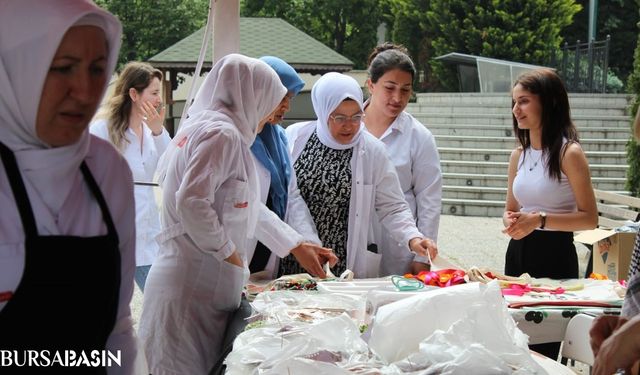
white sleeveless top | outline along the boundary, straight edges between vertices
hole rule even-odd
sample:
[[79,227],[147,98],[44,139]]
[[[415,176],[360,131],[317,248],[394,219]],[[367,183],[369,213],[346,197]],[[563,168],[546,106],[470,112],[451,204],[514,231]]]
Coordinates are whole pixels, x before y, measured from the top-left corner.
[[518,167],[512,188],[514,196],[520,205],[522,212],[535,212],[544,211],[548,213],[566,213],[575,212],[577,208],[575,197],[572,189],[565,174],[561,172],[561,182],[551,178],[546,174],[546,167],[548,155],[543,156],[542,150],[536,150],[530,147],[526,151],[521,153],[518,163]]

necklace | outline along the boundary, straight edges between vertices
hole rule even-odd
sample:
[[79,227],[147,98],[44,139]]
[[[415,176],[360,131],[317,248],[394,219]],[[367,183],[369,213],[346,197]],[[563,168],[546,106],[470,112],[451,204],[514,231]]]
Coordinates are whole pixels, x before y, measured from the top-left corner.
[[531,171],[535,168],[536,168],[538,164],[541,160],[542,154],[540,154],[540,155],[537,160],[538,161],[536,161],[532,164],[530,164],[530,168],[529,166],[528,170]]

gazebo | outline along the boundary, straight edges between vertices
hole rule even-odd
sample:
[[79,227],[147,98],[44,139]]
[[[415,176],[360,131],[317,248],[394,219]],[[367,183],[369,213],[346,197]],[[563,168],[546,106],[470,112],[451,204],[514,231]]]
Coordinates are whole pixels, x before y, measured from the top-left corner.
[[[322,74],[331,71],[346,72],[352,69],[353,62],[280,18],[270,18],[240,17],[240,44],[239,52],[250,57],[258,57],[266,55],[278,56],[294,67],[299,73]],[[195,70],[205,30],[204,27],[150,58],[148,62],[162,71],[165,76],[164,100],[169,106],[167,127],[173,134],[174,126],[173,90],[178,88],[178,73],[193,74]],[[211,49],[208,49],[203,65],[203,71],[209,71],[212,65]]]

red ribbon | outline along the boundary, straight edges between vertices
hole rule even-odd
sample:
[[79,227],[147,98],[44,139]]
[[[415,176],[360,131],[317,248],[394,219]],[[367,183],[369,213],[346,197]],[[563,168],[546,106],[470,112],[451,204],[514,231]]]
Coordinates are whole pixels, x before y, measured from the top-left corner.
[[442,269],[444,270],[432,271],[422,271],[416,275],[410,274],[405,274],[404,277],[417,279],[421,281],[426,285],[441,287],[446,287],[460,284],[465,283],[464,276],[465,276],[465,272],[461,270],[453,269]]

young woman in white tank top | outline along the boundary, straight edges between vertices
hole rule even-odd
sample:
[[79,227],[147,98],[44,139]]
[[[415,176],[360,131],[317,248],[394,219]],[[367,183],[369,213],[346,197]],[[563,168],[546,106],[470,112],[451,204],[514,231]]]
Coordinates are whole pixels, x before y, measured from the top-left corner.
[[[505,274],[515,276],[528,272],[532,277],[547,277],[557,279],[578,278],[578,262],[573,240],[573,231],[592,229],[597,225],[597,208],[591,181],[588,161],[578,141],[578,135],[570,116],[570,108],[566,90],[561,80],[552,69],[537,69],[522,74],[516,81],[512,90],[514,131],[519,145],[511,154],[508,172],[508,189],[503,220],[505,227],[504,232],[512,238],[506,251]],[[532,346],[534,350],[551,357],[557,357],[559,342]]]

